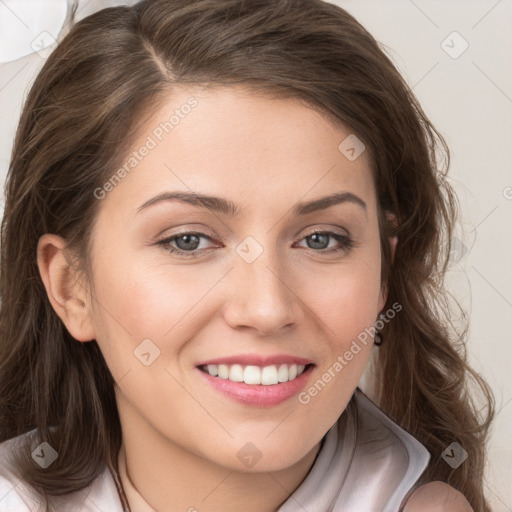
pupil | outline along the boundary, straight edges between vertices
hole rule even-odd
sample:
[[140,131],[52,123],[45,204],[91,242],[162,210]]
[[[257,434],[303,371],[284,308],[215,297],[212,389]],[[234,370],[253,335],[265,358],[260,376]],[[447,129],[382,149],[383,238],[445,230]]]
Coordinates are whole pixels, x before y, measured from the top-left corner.
[[328,244],[329,235],[325,234],[320,234],[316,233],[309,236],[310,240],[311,241],[313,246],[312,247],[309,243],[310,248],[314,248],[319,249],[325,248],[329,245]]
[[[188,249],[192,249],[193,250],[197,248],[199,242],[199,238],[197,236],[193,235],[183,235],[176,239],[176,243],[179,248],[184,250]],[[192,248],[190,245],[188,244],[192,244]],[[183,241],[185,243],[180,243]]]

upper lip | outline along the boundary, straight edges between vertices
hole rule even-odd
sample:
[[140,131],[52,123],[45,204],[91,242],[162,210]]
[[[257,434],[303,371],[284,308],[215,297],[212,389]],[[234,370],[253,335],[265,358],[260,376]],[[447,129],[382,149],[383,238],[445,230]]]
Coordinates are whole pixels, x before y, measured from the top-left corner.
[[209,365],[217,365],[221,364],[230,365],[239,364],[244,366],[251,365],[263,367],[267,366],[283,364],[291,364],[304,365],[311,364],[310,360],[290,355],[282,354],[270,355],[240,354],[212,359],[201,362],[196,366]]

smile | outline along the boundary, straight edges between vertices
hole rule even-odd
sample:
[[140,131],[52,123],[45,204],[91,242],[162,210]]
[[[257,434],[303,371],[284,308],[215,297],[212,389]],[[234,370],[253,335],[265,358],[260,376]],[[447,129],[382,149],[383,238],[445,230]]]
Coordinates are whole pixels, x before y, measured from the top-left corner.
[[304,372],[306,365],[289,364],[271,365],[261,367],[254,365],[246,365],[234,364],[230,365],[224,364],[209,364],[199,366],[200,370],[220,379],[226,379],[235,382],[243,382],[249,385],[260,385],[269,386],[292,381],[298,377]]
[[306,385],[315,366],[310,360],[285,354],[277,355],[265,355],[246,354],[240,355],[227,356],[202,362],[196,366],[199,374],[206,383],[212,388],[229,399],[248,406],[257,407],[270,407],[278,405],[290,399],[299,393]]

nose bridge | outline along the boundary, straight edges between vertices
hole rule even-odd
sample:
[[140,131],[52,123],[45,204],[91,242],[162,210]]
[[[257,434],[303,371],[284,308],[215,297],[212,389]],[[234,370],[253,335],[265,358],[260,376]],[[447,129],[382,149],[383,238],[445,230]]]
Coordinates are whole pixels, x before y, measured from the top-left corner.
[[237,255],[235,259],[232,278],[235,282],[231,303],[227,309],[226,320],[232,327],[242,326],[251,327],[268,334],[296,321],[297,305],[297,298],[289,280],[289,274],[286,270],[285,261],[279,259],[278,253],[274,247],[270,237],[266,237],[265,245],[248,236],[236,249]]

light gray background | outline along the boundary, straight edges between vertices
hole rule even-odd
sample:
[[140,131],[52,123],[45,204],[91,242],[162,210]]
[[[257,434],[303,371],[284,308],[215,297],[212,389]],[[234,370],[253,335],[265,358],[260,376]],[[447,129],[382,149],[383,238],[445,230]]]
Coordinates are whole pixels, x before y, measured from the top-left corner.
[[[512,149],[512,0],[505,0],[335,0],[336,4],[348,10],[380,41],[414,91],[427,114],[446,139],[452,151],[450,182],[458,193],[463,218],[457,237],[464,254],[449,273],[449,285],[470,315],[469,354],[471,364],[488,379],[495,392],[498,412],[489,446],[489,463],[485,487],[494,512],[512,512],[512,445],[510,438],[512,419],[512,337],[507,323],[512,315]],[[10,156],[11,146],[23,99],[46,55],[34,54],[0,66],[0,179],[4,182]],[[23,14],[23,3],[30,0],[0,0],[0,14],[6,22],[28,33],[30,22]],[[102,0],[79,0],[78,20],[103,7],[129,2]],[[38,0],[39,6],[47,12],[52,8],[52,0]],[[0,33],[0,46],[6,42]]]

